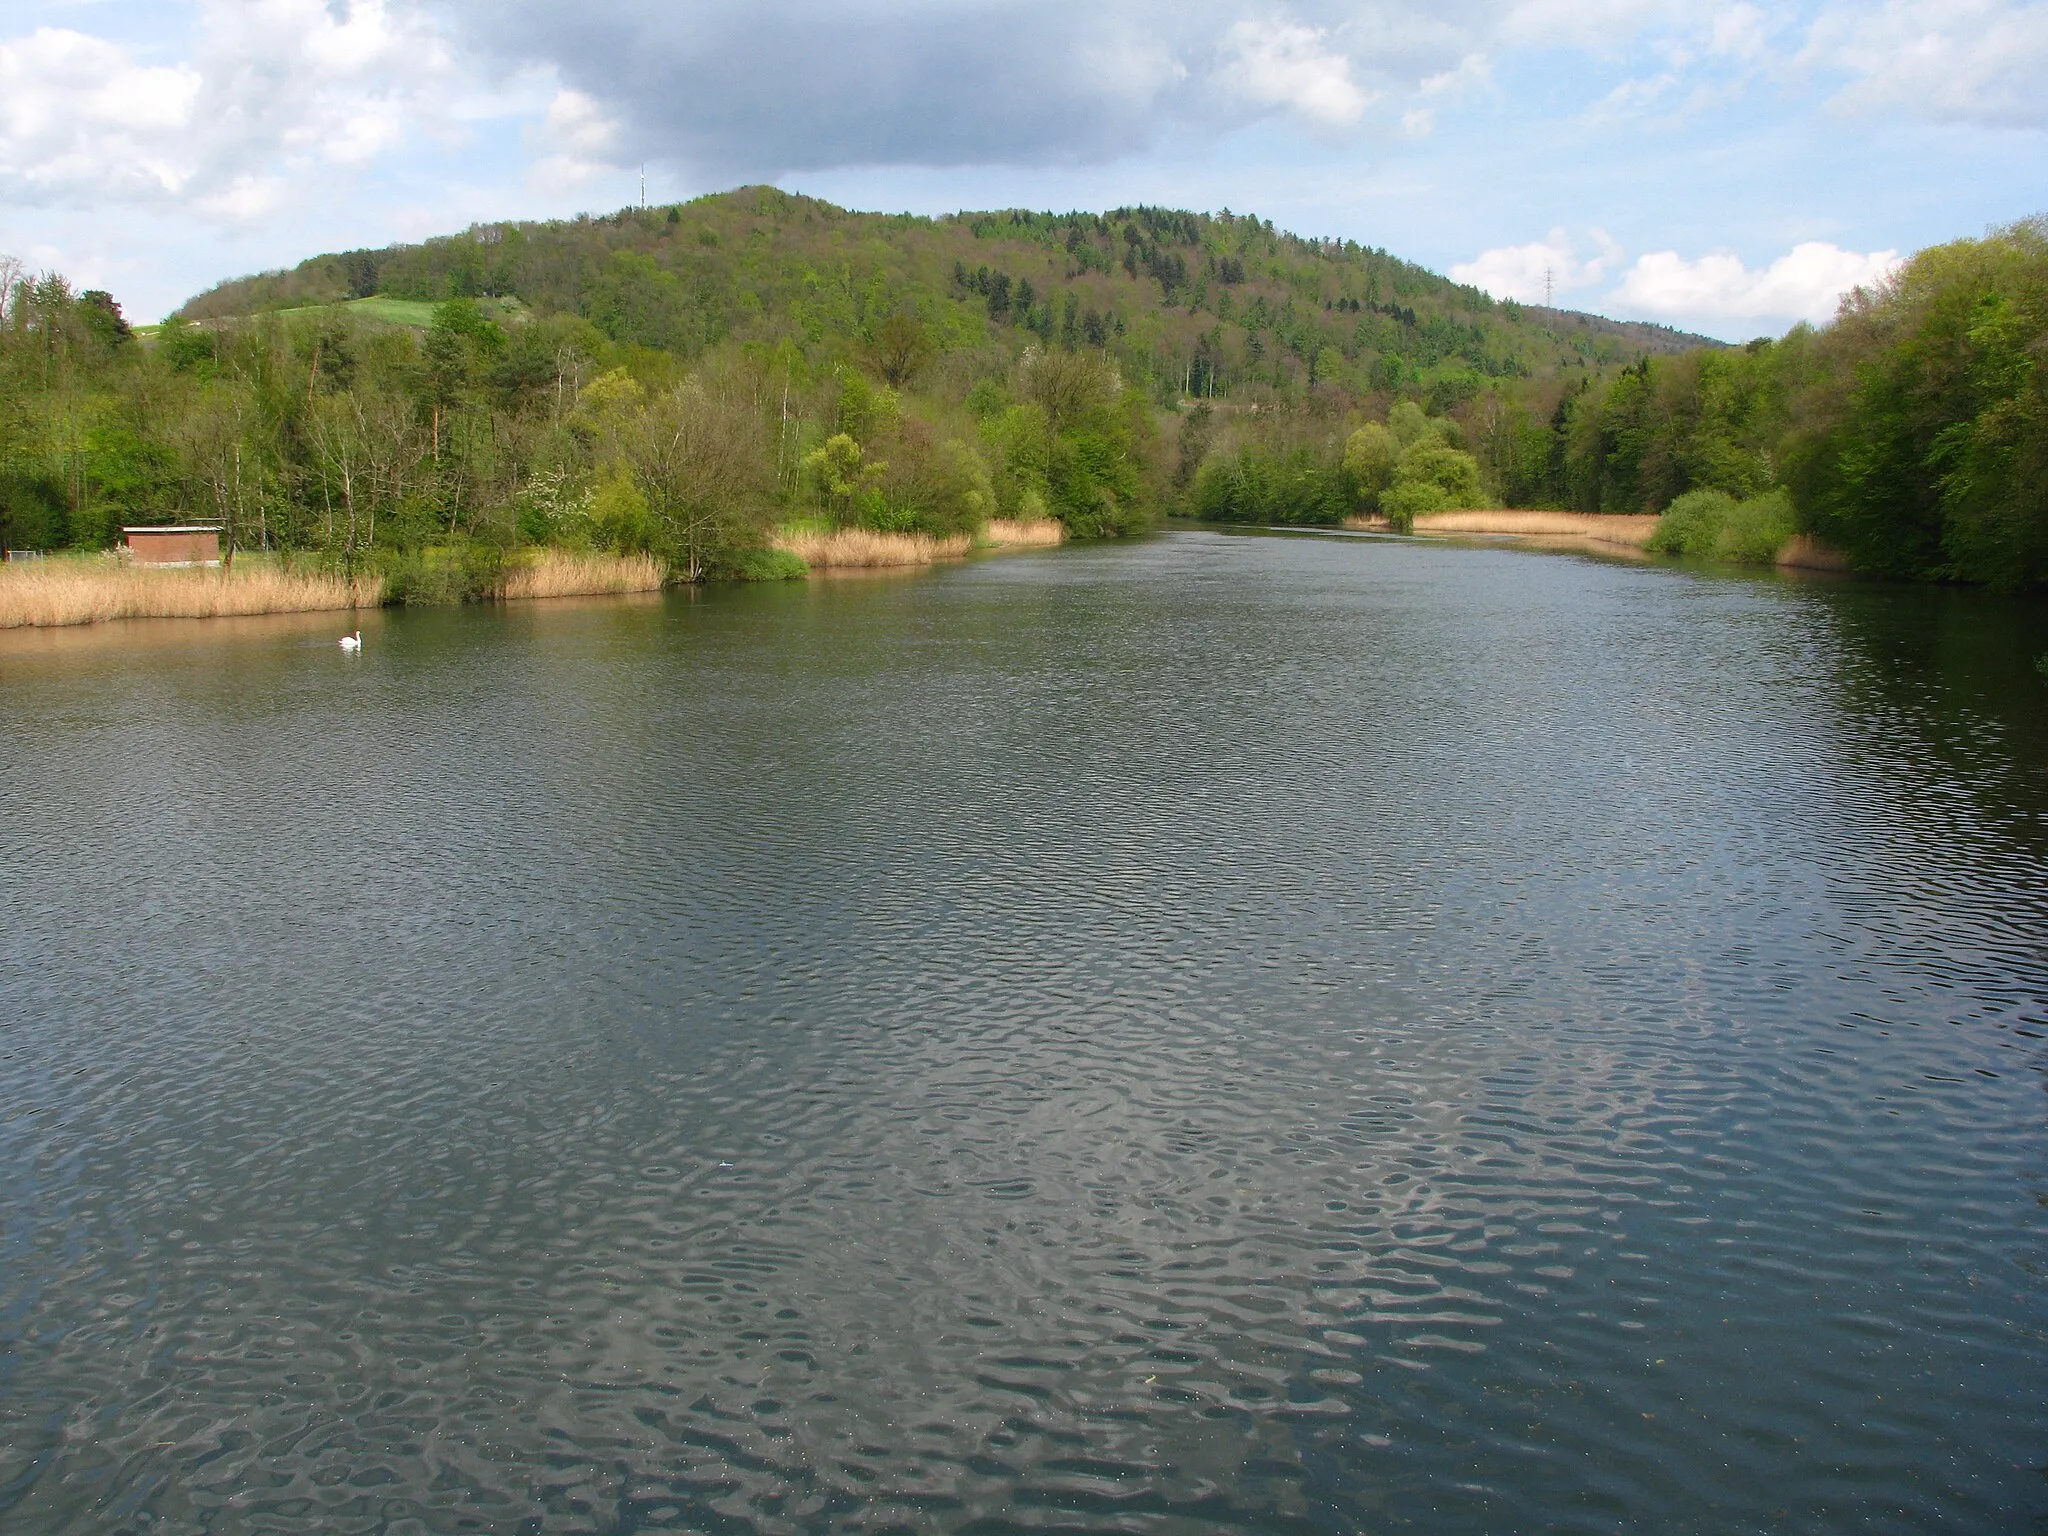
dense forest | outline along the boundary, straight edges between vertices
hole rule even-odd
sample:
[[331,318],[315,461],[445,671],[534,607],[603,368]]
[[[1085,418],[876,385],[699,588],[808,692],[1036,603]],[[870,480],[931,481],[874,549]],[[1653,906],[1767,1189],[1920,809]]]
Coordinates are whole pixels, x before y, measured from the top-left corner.
[[1497,503],[1626,512],[1680,506],[1677,548],[1739,557],[1799,526],[1834,541],[1870,571],[2029,586],[2048,578],[2043,498],[2044,231],[2034,223],[1924,253],[1884,291],[1856,295],[1835,324],[1733,349],[1667,330],[1494,301],[1369,246],[1288,236],[1256,217],[1141,208],[1059,215],[1016,211],[935,219],[853,213],[771,189],[750,188],[689,203],[551,223],[484,226],[419,245],[347,252],[219,286],[138,335],[113,299],[46,274],[0,272],[0,538],[15,548],[104,547],[124,524],[202,517],[224,523],[235,546],[390,571],[401,595],[424,561],[457,567],[523,544],[652,551],[684,576],[761,573],[769,531],[796,522],[951,535],[996,517],[1058,517],[1075,536],[1115,536],[1174,513],[1224,521],[1312,523]]
[[1895,578],[1956,580],[2018,590],[2048,585],[2048,220],[2035,219],[1993,233],[1923,250],[1882,288],[1849,294],[1835,322],[1740,348],[1638,360],[1605,385],[1588,384],[1560,401],[1546,423],[1523,417],[1488,441],[1488,462],[1502,497],[1524,504],[1560,504],[1590,511],[1673,511],[1663,544],[1678,551],[1741,556],[1799,529],[1816,534],[1846,553],[1856,569]]

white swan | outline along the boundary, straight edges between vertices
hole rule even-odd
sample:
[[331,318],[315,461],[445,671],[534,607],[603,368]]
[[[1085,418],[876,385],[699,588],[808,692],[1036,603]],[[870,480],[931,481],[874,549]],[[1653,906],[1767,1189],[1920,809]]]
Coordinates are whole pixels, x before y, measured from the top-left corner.
[[360,650],[362,644],[360,629],[350,635],[341,637],[338,643],[343,650],[352,652]]

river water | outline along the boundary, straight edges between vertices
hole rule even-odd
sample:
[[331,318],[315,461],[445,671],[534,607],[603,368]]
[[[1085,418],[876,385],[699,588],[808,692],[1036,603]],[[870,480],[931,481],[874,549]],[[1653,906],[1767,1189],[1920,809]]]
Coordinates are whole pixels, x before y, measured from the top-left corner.
[[2048,1516],[2048,888],[2048,626],[2041,609],[1973,593],[1743,576],[1415,541],[1178,533],[1138,543],[991,558],[918,576],[372,617],[352,658],[331,618],[138,625],[0,639],[0,1529],[45,1532],[1782,1532],[2035,1531]]

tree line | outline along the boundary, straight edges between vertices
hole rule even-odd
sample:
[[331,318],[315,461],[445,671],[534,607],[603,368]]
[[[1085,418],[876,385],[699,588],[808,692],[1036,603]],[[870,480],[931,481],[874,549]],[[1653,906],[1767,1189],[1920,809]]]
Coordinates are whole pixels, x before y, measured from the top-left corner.
[[[2040,364],[2048,336],[2048,236],[2039,220],[1923,252],[1887,285],[1852,296],[1837,321],[1768,341],[1590,358],[1569,316],[1532,320],[1364,248],[1295,240],[1248,216],[1122,210],[1110,215],[979,215],[944,221],[846,214],[806,200],[750,191],[676,208],[329,259],[217,290],[139,335],[108,293],[75,291],[59,276],[0,270],[0,535],[11,548],[105,547],[125,522],[219,520],[238,549],[387,569],[392,591],[426,591],[525,543],[659,553],[684,577],[762,570],[770,530],[801,520],[939,535],[971,532],[991,517],[1058,517],[1078,536],[1116,536],[1175,513],[1218,521],[1323,524],[1377,514],[1397,528],[1430,510],[1498,504],[1613,512],[1674,510],[1663,539],[1675,551],[1764,559],[1795,530],[1824,537],[1869,572],[2027,587],[2048,582],[2048,413]],[[1372,360],[1362,372],[1313,363],[1332,327],[1348,327]],[[1174,249],[1203,300],[1146,272],[1143,251]],[[476,263],[523,240],[526,253],[500,271]],[[1511,338],[1497,373],[1472,361]],[[1295,359],[1247,383],[1243,364]]]
[[384,570],[395,595],[459,596],[522,544],[657,553],[684,579],[759,572],[771,530],[794,520],[942,535],[975,531],[993,517],[1059,518],[1080,537],[1126,534],[1158,514],[1153,412],[1101,353],[1028,347],[1001,367],[984,358],[971,381],[932,369],[938,343],[914,316],[892,312],[840,357],[811,358],[796,344],[711,348],[688,364],[671,352],[614,342],[583,317],[506,311],[469,297],[443,300],[423,328],[380,322],[341,307],[204,325],[177,318],[138,338],[108,294],[75,292],[61,277],[12,274],[0,308],[0,536],[10,548],[105,548],[126,524],[204,519],[222,524],[230,549]]
[[1953,580],[2017,589],[2048,585],[2048,220],[2038,219],[1922,251],[1886,284],[1849,295],[1836,321],[1742,347],[1640,359],[1607,380],[1574,381],[1543,415],[1528,402],[1487,401],[1474,438],[1495,489],[1510,504],[1609,512],[1658,512],[1681,504],[1690,533],[1666,541],[1682,551],[1756,556],[1795,530],[1813,533],[1843,551],[1858,569],[1895,578]]

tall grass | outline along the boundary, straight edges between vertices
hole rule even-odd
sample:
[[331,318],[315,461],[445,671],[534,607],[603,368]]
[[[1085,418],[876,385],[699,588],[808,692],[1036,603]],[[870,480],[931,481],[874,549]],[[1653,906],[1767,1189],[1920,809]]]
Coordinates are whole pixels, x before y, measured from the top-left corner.
[[1826,544],[1809,534],[1802,533],[1794,536],[1777,551],[1776,565],[1788,568],[1843,573],[1849,572],[1853,568],[1844,553]]
[[502,592],[507,599],[626,593],[659,590],[667,575],[663,563],[650,555],[621,555],[591,552],[581,553],[550,549],[541,551],[536,559],[508,569]]
[[1007,519],[991,519],[984,534],[984,542],[997,547],[1051,547],[1063,543],[1066,537],[1065,525],[1056,519],[1047,518],[1029,520]]
[[792,525],[779,530],[772,542],[775,547],[796,555],[813,568],[870,568],[929,564],[940,559],[964,556],[970,547],[970,536],[963,534],[941,539],[922,534],[881,532],[858,527],[828,530]]
[[381,598],[382,578],[289,569],[271,562],[240,562],[228,569],[155,569],[125,565],[106,558],[60,558],[0,565],[0,628],[76,625],[123,618],[202,617],[321,611],[376,606]]
[[1414,531],[1432,533],[1483,533],[1573,537],[1638,548],[1648,545],[1658,529],[1660,520],[1655,514],[1589,514],[1572,512],[1504,509],[1450,511],[1416,516]]

